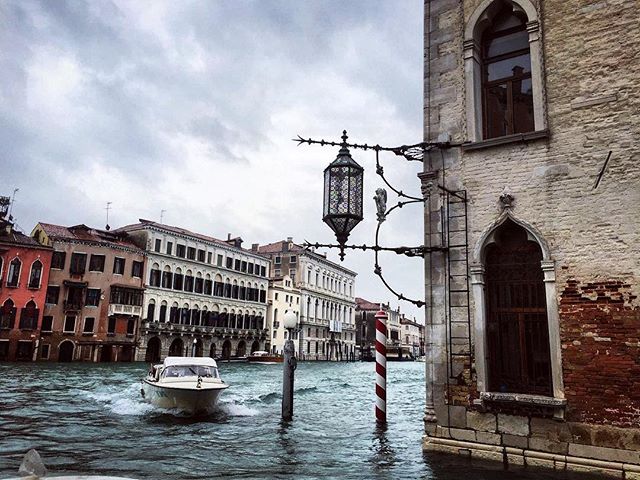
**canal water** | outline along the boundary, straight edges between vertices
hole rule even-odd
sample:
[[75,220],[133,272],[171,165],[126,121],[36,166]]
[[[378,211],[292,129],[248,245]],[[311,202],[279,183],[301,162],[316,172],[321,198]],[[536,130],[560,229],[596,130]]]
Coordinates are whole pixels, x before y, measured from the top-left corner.
[[422,455],[421,446],[424,391],[424,363],[389,363],[388,368],[388,426],[384,430],[376,428],[374,420],[374,363],[354,363],[300,362],[296,374],[293,423],[283,423],[280,419],[282,366],[227,363],[220,364],[221,377],[232,386],[223,393],[218,413],[204,417],[195,417],[155,408],[145,403],[140,396],[140,379],[147,371],[147,364],[0,364],[0,478],[15,476],[24,453],[32,448],[38,449],[51,475],[72,474],[113,475],[144,479],[201,479],[220,478],[332,479],[336,478],[371,479],[467,479],[482,480],[567,478],[540,472],[505,472],[499,464],[480,465],[449,456]]

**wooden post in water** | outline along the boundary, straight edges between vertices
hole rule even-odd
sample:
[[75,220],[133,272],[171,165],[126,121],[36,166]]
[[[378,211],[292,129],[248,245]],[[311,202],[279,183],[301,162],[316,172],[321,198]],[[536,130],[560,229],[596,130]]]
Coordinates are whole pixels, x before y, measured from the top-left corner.
[[376,324],[376,340],[375,344],[376,354],[376,402],[375,407],[376,421],[380,423],[386,423],[386,339],[387,341],[386,326],[387,314],[381,309],[375,314]]
[[293,340],[290,339],[292,331],[290,329],[289,337],[285,343],[284,350],[283,375],[282,417],[282,419],[288,421],[292,420],[293,412],[294,371],[296,367],[295,349]]

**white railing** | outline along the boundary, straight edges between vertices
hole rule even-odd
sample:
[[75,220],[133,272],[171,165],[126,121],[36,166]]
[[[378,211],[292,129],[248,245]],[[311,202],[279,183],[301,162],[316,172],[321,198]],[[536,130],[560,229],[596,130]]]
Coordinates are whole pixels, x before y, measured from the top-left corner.
[[118,314],[121,315],[142,316],[142,307],[138,306],[118,304],[109,304],[108,315],[114,315]]

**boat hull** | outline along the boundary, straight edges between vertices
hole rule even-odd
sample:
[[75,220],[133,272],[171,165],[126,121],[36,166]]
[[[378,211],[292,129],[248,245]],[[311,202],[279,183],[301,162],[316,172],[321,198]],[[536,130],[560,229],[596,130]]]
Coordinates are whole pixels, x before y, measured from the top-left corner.
[[215,409],[219,396],[228,386],[223,384],[199,388],[184,388],[164,386],[150,382],[145,379],[142,386],[142,394],[145,399],[155,406],[168,409],[175,409],[189,413],[209,413]]

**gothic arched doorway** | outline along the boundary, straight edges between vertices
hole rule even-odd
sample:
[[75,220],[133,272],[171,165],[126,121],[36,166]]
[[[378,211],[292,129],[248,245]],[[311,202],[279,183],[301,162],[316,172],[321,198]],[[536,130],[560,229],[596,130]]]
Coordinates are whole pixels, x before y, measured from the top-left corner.
[[236,351],[236,356],[238,357],[242,357],[246,356],[246,342],[243,340],[241,340],[238,344]]
[[487,356],[489,390],[497,392],[522,393],[552,395],[551,367],[547,312],[544,279],[541,263],[543,257],[541,247],[534,241],[529,240],[526,230],[508,219],[494,233],[494,241],[485,248]]
[[70,362],[73,360],[73,356],[75,347],[72,341],[66,341],[62,342],[59,346],[58,361],[61,362]]
[[225,340],[223,344],[222,351],[222,359],[227,360],[230,358],[231,354],[231,343],[229,340]]
[[182,340],[183,339],[177,338],[171,343],[169,350],[169,356],[183,356],[184,354],[184,344]]
[[146,362],[156,363],[160,361],[161,343],[159,337],[152,337],[148,342],[145,357]]
[[259,350],[260,348],[259,342],[256,339],[252,344],[251,349],[251,353],[255,353],[254,352]]

